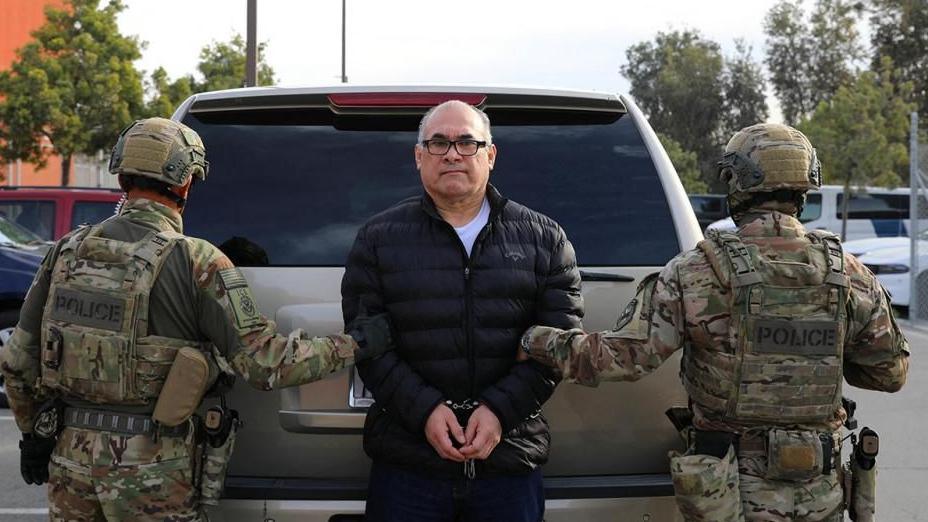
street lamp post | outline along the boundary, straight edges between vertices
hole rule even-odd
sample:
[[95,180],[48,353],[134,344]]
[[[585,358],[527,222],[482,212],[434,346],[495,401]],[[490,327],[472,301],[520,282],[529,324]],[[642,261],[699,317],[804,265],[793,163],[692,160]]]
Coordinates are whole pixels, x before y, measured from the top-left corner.
[[247,7],[246,54],[246,72],[245,87],[253,87],[257,85],[257,54],[256,31],[256,4],[257,0],[247,0]]
[[347,83],[346,68],[346,0],[342,0],[342,18],[341,47],[342,52],[341,55],[341,83]]

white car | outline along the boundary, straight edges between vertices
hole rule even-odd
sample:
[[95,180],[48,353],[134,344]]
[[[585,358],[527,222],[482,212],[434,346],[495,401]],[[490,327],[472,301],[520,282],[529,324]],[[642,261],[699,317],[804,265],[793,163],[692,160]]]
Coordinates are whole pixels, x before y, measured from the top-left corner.
[[[911,240],[907,237],[883,237],[844,242],[845,251],[854,255],[876,275],[884,287],[890,292],[892,305],[908,307],[910,303],[911,251]],[[928,235],[928,231],[921,232],[921,238],[918,243],[919,258],[918,265],[918,285],[928,285]]]
[[[851,194],[848,203],[848,214],[846,238],[852,240],[874,237],[908,236],[909,225],[909,199],[910,189],[906,188],[889,189],[877,187],[860,187]],[[810,191],[807,195],[806,204],[799,218],[808,230],[826,230],[840,235],[842,226],[843,186],[826,185],[815,191]],[[710,224],[707,229],[735,230],[735,225],[730,217]],[[928,221],[922,220],[923,226],[928,225]]]

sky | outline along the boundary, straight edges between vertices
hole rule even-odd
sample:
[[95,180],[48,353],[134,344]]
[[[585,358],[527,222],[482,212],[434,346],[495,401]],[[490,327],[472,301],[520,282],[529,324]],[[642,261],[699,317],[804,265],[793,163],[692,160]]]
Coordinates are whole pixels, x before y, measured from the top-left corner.
[[[762,61],[764,48],[763,18],[775,0],[635,0],[533,0],[473,0],[466,2],[441,2],[422,0],[347,0],[346,65],[349,84],[399,84],[446,83],[518,85],[628,93],[629,83],[620,73],[628,46],[653,38],[658,31],[693,28],[720,44],[724,54],[734,54],[735,39],[743,39],[752,47],[755,60]],[[125,0],[127,8],[119,17],[120,31],[148,42],[138,67],[149,72],[162,65],[172,78],[194,72],[201,47],[246,32],[246,0]],[[257,0],[257,38],[267,44],[266,61],[273,67],[280,85],[327,85],[341,81],[341,0]],[[775,106],[775,100],[768,94],[768,103]]]

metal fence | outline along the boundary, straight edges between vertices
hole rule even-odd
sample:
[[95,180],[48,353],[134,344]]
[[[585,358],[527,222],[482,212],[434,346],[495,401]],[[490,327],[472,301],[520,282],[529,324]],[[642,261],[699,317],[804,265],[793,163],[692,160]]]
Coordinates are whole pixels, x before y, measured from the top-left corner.
[[918,113],[912,113],[910,135],[910,185],[911,189],[910,204],[910,245],[909,276],[910,280],[908,305],[910,322],[928,327],[928,202],[925,197],[928,193],[928,143],[920,141]]

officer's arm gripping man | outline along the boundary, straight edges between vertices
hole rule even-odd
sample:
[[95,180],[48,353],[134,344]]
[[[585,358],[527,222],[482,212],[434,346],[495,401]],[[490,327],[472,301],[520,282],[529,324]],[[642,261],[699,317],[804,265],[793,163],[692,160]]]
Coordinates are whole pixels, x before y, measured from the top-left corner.
[[616,330],[586,334],[580,329],[562,330],[550,327],[536,326],[526,332],[524,342],[528,345],[532,358],[561,370],[564,381],[595,387],[601,381],[634,381],[652,372],[684,344],[682,296],[675,262],[671,262],[662,272],[647,277],[640,283],[636,296],[619,319]]
[[352,364],[357,344],[348,334],[336,334],[311,338],[300,328],[285,336],[276,333],[276,324],[257,312],[257,305],[243,276],[227,257],[208,242],[187,238],[193,264],[194,279],[197,289],[199,327],[227,359],[236,372],[257,389],[268,390],[313,382]]

